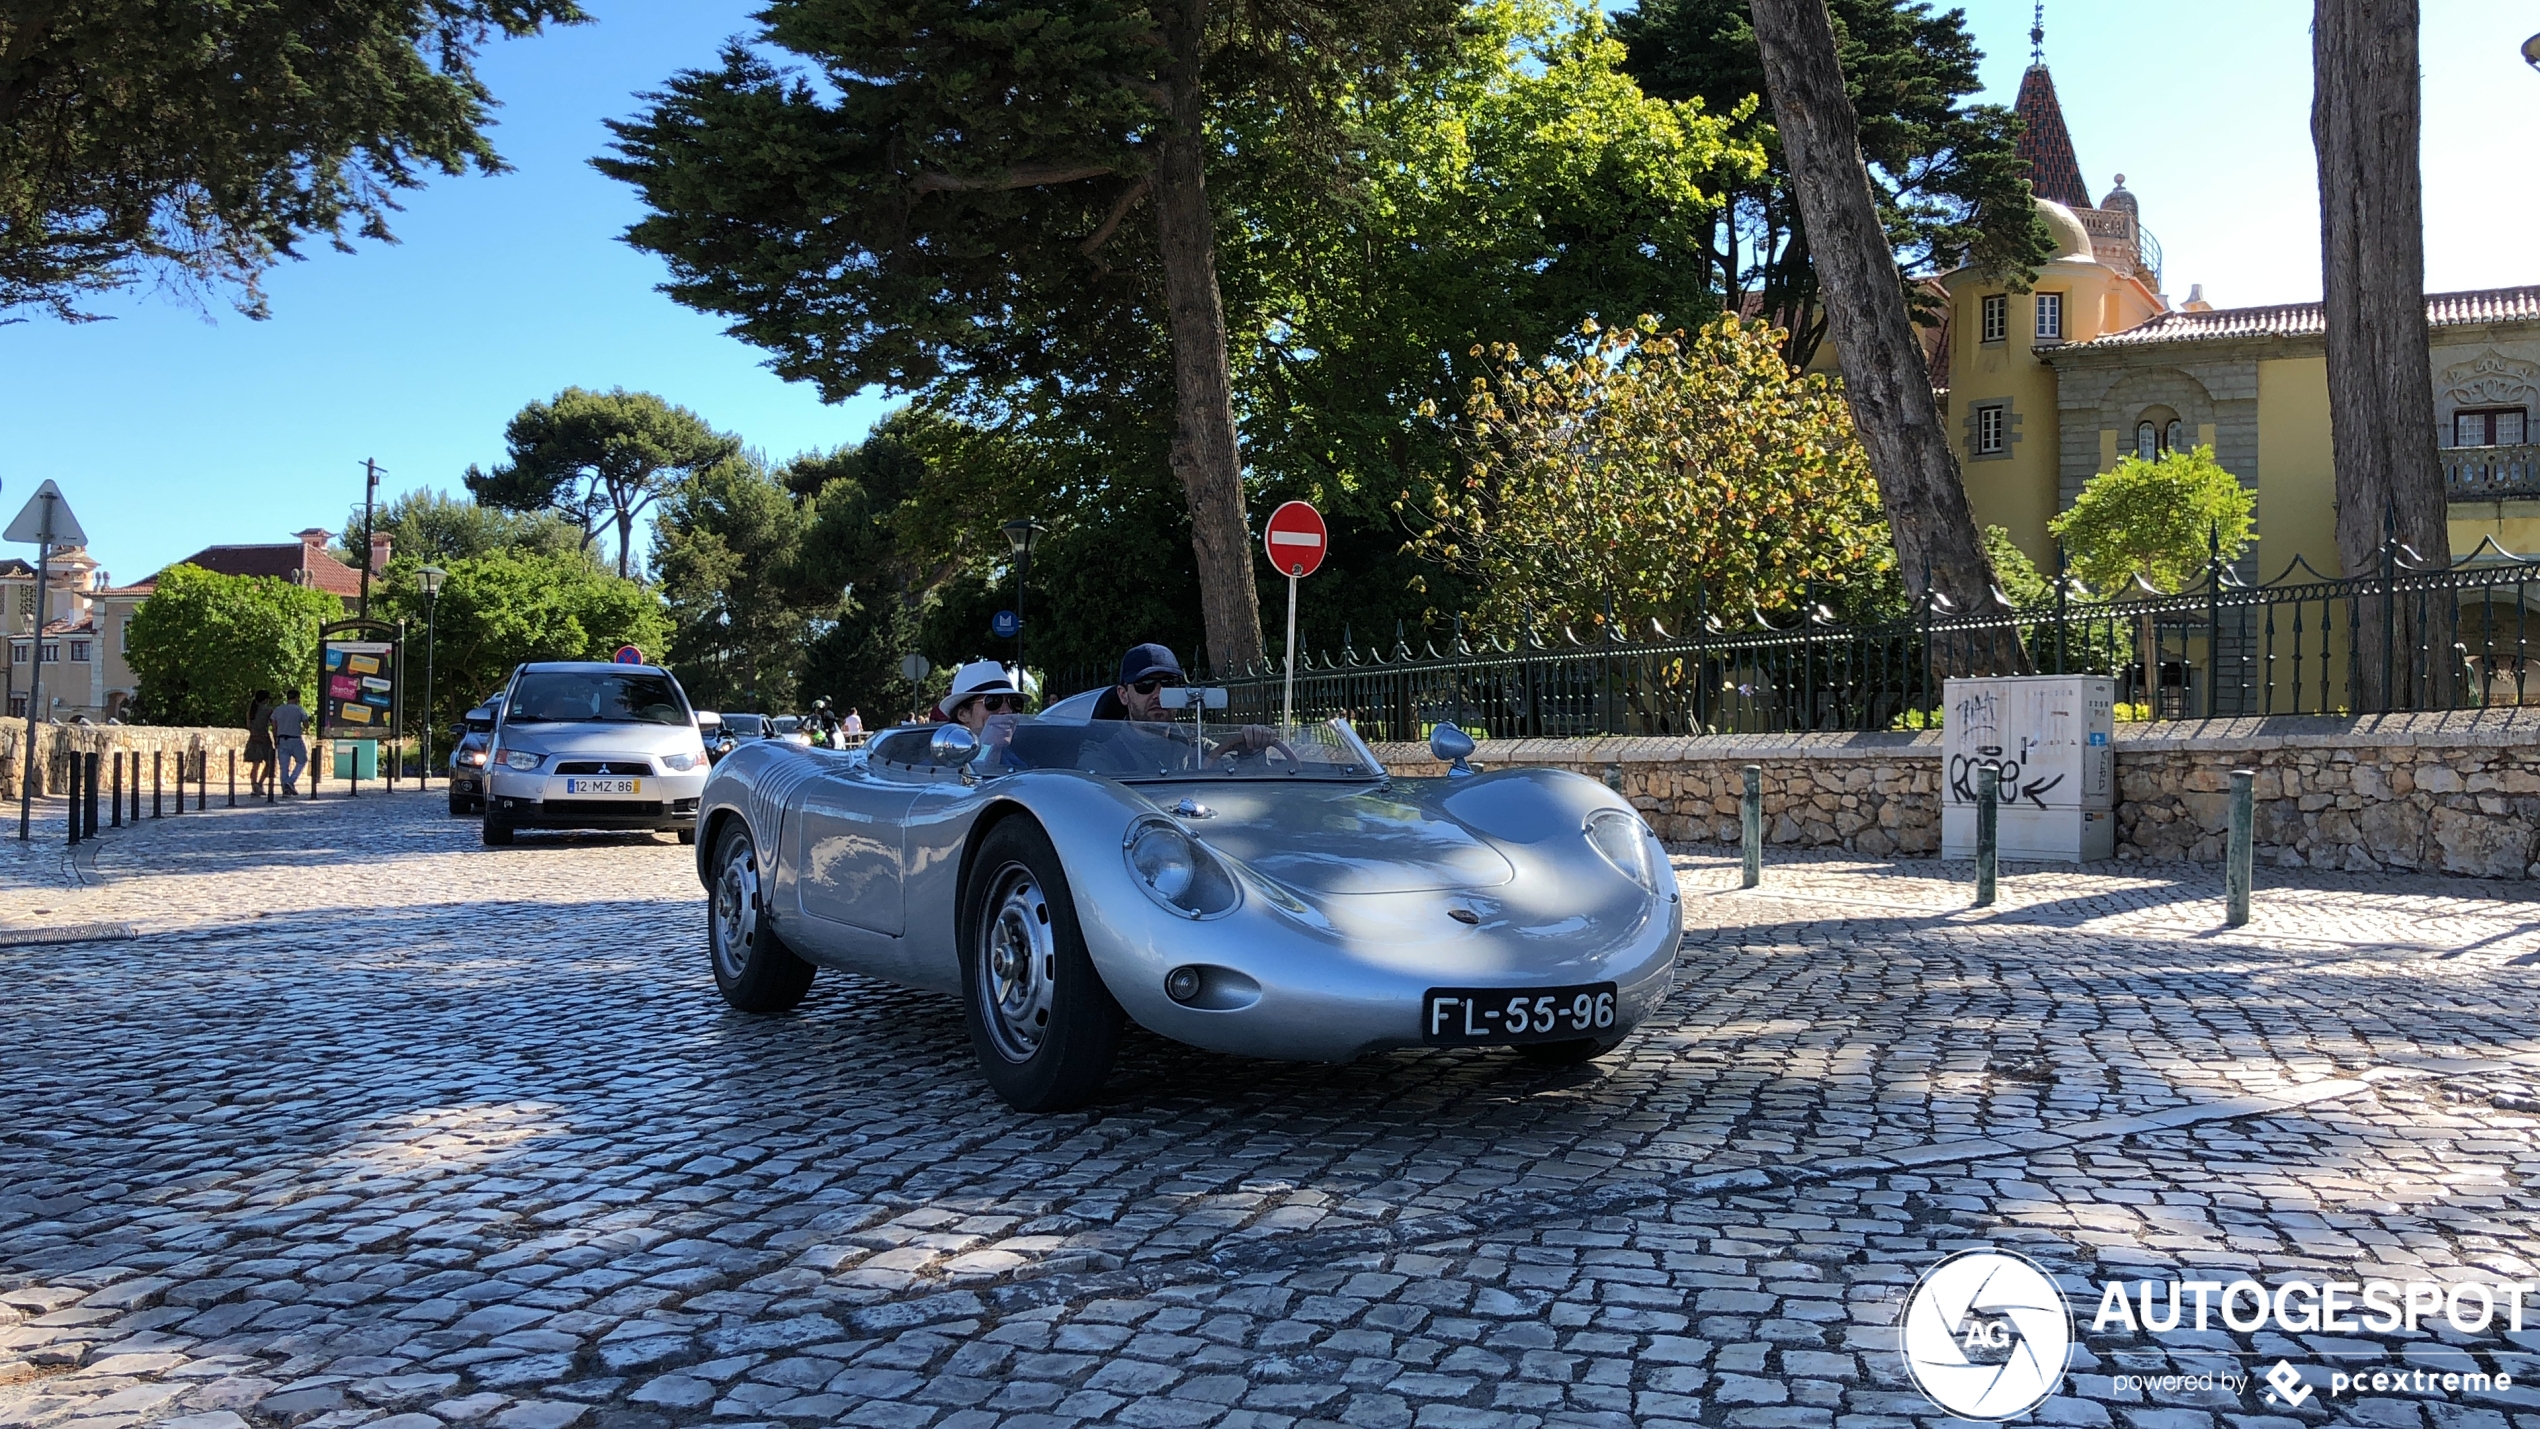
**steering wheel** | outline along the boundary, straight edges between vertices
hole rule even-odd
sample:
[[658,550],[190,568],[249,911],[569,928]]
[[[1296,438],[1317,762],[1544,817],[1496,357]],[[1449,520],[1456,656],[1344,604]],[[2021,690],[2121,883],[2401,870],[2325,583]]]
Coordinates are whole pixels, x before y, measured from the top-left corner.
[[1302,768],[1302,761],[1284,741],[1273,738],[1268,744],[1257,749],[1238,749],[1231,742],[1211,754],[1210,763],[1223,762],[1231,768],[1242,758],[1259,755],[1267,768],[1271,754],[1275,753],[1286,760],[1292,769]]

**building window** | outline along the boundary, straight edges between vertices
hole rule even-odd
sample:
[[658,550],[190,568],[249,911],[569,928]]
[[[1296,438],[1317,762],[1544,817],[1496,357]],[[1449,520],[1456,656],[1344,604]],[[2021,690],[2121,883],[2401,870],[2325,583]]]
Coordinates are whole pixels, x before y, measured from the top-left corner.
[[2000,404],[1978,405],[1973,409],[1974,423],[1973,450],[1978,455],[1997,455],[2006,451],[2006,407]]
[[20,695],[12,695],[8,702],[8,716],[13,719],[19,719],[25,717],[28,697]]
[[18,614],[22,617],[32,617],[35,612],[36,602],[35,585],[31,582],[19,588],[18,597]]
[[2520,445],[2527,440],[2526,410],[2517,407],[2461,411],[2454,418],[2454,445],[2461,447]]
[[2153,422],[2145,421],[2139,423],[2135,433],[2135,457],[2145,461],[2156,460],[2160,452],[2158,430]]
[[119,653],[129,655],[129,650],[131,618],[126,618],[118,623]]
[[59,641],[45,642],[42,646],[41,663],[59,663],[61,655],[61,649]]
[[70,641],[70,657],[73,662],[84,663],[89,661],[91,641],[81,639]]
[[16,664],[27,664],[29,646],[24,642],[11,642],[11,663]]
[[2162,437],[2162,448],[2164,452],[2174,452],[2186,450],[2183,423],[2174,418],[2165,425]]
[[1996,294],[1983,297],[1981,304],[1981,341],[1988,343],[2005,341],[2007,334],[2008,296]]
[[2040,341],[2061,341],[2064,333],[2063,318],[2063,294],[2040,292],[2035,297],[2035,338]]

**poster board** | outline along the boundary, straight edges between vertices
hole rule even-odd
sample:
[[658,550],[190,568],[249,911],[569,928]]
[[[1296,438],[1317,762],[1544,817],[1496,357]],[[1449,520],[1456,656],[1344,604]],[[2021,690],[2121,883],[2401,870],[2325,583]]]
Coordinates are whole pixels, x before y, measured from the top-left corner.
[[322,737],[389,738],[395,735],[398,666],[396,642],[386,640],[326,639],[321,648],[319,730]]

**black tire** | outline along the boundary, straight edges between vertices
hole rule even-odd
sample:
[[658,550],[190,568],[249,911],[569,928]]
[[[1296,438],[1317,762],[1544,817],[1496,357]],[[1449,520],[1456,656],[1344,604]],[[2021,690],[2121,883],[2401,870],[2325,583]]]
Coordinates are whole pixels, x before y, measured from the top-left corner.
[[1620,1046],[1623,1038],[1615,1037],[1610,1039],[1589,1038],[1570,1041],[1520,1045],[1516,1050],[1524,1061],[1538,1066],[1551,1067],[1579,1066],[1596,1059]]
[[471,801],[464,796],[452,792],[448,797],[448,812],[451,817],[463,817],[475,811]]
[[514,829],[511,824],[499,821],[489,815],[483,822],[481,828],[481,839],[484,846],[495,847],[511,846],[514,841]]
[[784,1013],[800,1004],[810,987],[817,968],[800,958],[778,938],[765,914],[759,879],[759,863],[746,825],[735,817],[723,830],[715,844],[708,907],[709,960],[718,989],[730,1007],[756,1015]]
[[1061,864],[1045,831],[1025,817],[1008,817],[982,839],[965,884],[959,929],[965,1017],[984,1078],[1000,1098],[1020,1112],[1052,1112],[1079,1107],[1094,1096],[1110,1073],[1125,1017],[1089,959]]
[[696,828],[692,825],[676,830],[677,842],[683,846],[694,846],[698,840],[698,834]]

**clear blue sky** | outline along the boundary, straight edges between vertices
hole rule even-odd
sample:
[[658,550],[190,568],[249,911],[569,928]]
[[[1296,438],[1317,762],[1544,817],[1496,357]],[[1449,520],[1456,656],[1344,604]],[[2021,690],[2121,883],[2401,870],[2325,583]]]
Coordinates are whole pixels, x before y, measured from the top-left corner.
[[[271,275],[272,320],[254,324],[220,307],[208,315],[145,293],[100,305],[116,320],[68,328],[44,318],[0,330],[0,520],[45,476],[59,480],[117,578],[135,579],[210,542],[279,541],[308,524],[339,525],[360,492],[359,461],[374,456],[390,471],[384,489],[455,488],[466,465],[500,459],[502,423],[526,401],[574,384],[654,390],[778,457],[858,439],[888,404],[874,394],[835,408],[764,370],[759,354],[653,291],[660,265],[616,240],[638,211],[627,190],[587,168],[607,139],[601,124],[676,69],[709,61],[722,38],[744,29],[755,0],[594,0],[599,23],[493,49],[484,70],[505,105],[495,140],[517,171],[441,182],[409,198],[396,245],[342,255],[322,248]],[[2315,299],[2319,292],[2316,202],[2308,128],[2308,0],[2062,0],[2049,6],[2047,48],[2086,178],[2096,195],[2122,170],[2167,254],[2167,286],[2179,297],[2196,281],[2219,306]],[[2540,281],[2540,197],[2527,178],[2540,147],[2540,79],[2515,54],[2540,9],[2480,0],[2426,0],[2428,284],[2434,291]],[[2028,58],[2026,0],[1977,0],[1968,6],[1992,96],[2008,103]]]

